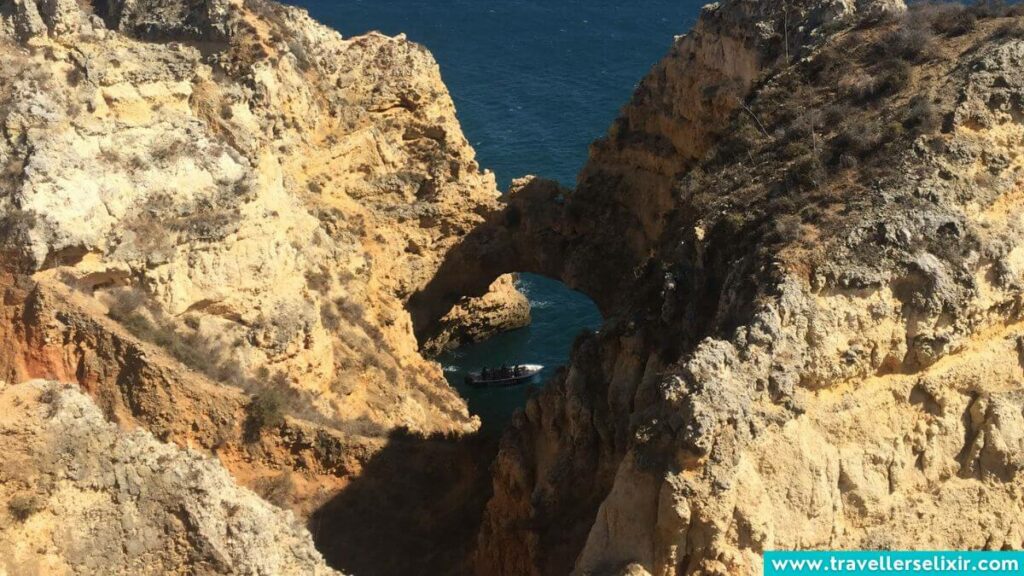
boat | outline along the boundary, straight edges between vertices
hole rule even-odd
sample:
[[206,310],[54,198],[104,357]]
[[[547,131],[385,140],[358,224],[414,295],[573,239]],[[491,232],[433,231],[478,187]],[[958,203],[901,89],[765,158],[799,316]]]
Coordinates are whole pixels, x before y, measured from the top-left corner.
[[524,364],[496,369],[485,369],[475,372],[470,372],[465,379],[467,385],[479,388],[490,388],[509,387],[528,383],[536,377],[544,367],[542,365],[530,364]]

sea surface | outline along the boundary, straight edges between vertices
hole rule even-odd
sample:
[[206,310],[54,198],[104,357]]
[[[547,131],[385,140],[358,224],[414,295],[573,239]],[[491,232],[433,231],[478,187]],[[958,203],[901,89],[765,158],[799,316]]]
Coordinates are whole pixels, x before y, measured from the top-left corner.
[[[694,24],[703,0],[290,0],[294,4],[308,9],[311,16],[350,37],[374,30],[391,35],[402,33],[431,50],[439,63],[443,77],[453,97],[464,132],[476,151],[480,165],[495,172],[503,191],[514,178],[528,174],[542,175],[572,186],[587,157],[589,143],[603,135],[641,78],[668,50],[675,35],[686,32]],[[500,390],[476,390],[463,386],[465,372],[487,366],[521,363],[544,364],[538,386],[566,361],[573,341],[581,331],[600,327],[601,317],[591,300],[556,281],[524,274],[518,282],[533,304],[533,325],[439,357],[450,381],[466,398],[472,412],[481,416],[485,430],[500,430],[534,390],[529,387]]]

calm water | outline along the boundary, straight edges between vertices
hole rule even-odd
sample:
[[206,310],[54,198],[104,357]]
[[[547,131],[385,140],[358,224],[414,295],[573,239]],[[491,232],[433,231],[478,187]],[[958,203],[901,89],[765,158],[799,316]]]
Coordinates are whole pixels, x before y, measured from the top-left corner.
[[[432,50],[455,102],[464,131],[475,148],[481,165],[494,171],[503,190],[514,177],[535,173],[571,185],[586,159],[589,143],[603,135],[639,80],[667,51],[674,36],[690,29],[704,0],[331,0],[291,0],[310,11],[312,16],[351,37],[374,29],[391,35],[402,33]],[[465,371],[506,363],[537,363],[546,365],[545,378],[566,361],[573,340],[581,330],[599,327],[601,318],[591,301],[553,281],[524,274],[519,283],[533,304],[534,325],[440,357],[447,375],[491,431],[502,426],[530,393],[527,388],[476,391],[461,385]]]

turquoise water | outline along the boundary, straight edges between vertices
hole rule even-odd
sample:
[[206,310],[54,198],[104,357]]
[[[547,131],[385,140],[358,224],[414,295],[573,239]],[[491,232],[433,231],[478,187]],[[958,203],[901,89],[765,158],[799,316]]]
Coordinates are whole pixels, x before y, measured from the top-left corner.
[[[503,190],[514,177],[533,173],[573,185],[592,141],[604,134],[642,76],[668,49],[674,36],[691,28],[703,2],[688,0],[641,0],[616,2],[603,0],[291,0],[310,11],[312,16],[351,37],[374,29],[391,35],[402,33],[430,49],[440,64],[442,74],[455,102],[464,131],[477,152],[480,165],[494,171]],[[462,387],[464,372],[505,363],[539,363],[547,366],[540,382],[566,361],[572,342],[581,330],[598,328],[602,319],[590,300],[554,281],[523,274],[521,285],[533,304],[533,325],[451,353],[439,359],[452,383],[465,395],[472,411],[481,416],[486,430],[500,429],[531,392],[526,388],[478,391]]]

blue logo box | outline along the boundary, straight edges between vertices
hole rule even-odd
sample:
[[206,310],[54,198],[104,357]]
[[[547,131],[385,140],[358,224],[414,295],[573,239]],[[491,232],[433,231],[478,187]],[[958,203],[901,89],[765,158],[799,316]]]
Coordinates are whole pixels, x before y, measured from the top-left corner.
[[845,576],[888,576],[921,574],[949,576],[953,575],[974,574],[989,576],[1024,576],[1024,552],[1018,551],[792,551],[767,551],[764,557],[764,576],[802,576],[826,574]]

